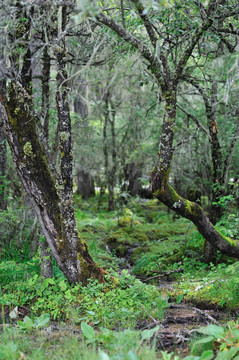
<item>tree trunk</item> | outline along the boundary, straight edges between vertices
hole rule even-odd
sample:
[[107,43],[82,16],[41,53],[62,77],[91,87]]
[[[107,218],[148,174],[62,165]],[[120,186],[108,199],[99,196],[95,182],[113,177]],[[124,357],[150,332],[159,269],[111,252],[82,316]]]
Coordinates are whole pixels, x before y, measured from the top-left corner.
[[40,241],[39,244],[40,244],[41,258],[41,263],[40,268],[41,272],[41,276],[45,278],[52,278],[53,276],[53,269],[52,264],[51,251],[46,241]]
[[[85,285],[88,278],[92,276],[103,281],[104,270],[96,266],[88,252],[87,246],[78,235],[75,225],[75,220],[70,198],[70,203],[67,202],[68,197],[60,198],[59,191],[62,195],[62,188],[58,189],[47,164],[46,156],[38,138],[35,121],[31,111],[32,103],[32,99],[19,83],[12,82],[10,86],[9,95],[9,101],[5,101],[5,109],[1,101],[0,104],[1,116],[4,122],[6,137],[10,147],[17,170],[19,176],[34,205],[43,233],[55,259],[70,283],[75,283],[80,281]],[[66,183],[63,190],[66,195],[69,190],[70,183]],[[62,141],[67,140],[64,136]]]
[[225,236],[215,228],[200,206],[196,203],[185,199],[176,193],[176,192],[168,183],[171,161],[172,161],[173,149],[172,145],[173,141],[174,128],[176,117],[176,91],[172,85],[171,90],[163,94],[165,101],[165,113],[163,122],[160,146],[158,158],[158,162],[152,173],[152,189],[154,193],[154,196],[175,212],[184,217],[192,221],[196,226],[201,235],[214,247],[220,250],[223,254],[239,258],[239,243],[238,243]]
[[116,141],[115,124],[115,110],[113,105],[111,101],[110,117],[109,120],[111,128],[111,149],[112,165],[110,171],[109,169],[108,178],[108,186],[109,196],[108,207],[109,211],[114,211],[115,205],[114,194],[114,190],[116,181],[117,159]]
[[82,199],[86,200],[95,195],[94,179],[93,178],[90,174],[89,171],[82,170],[78,170],[77,175],[77,181],[76,179],[77,185],[77,190],[76,192],[77,194],[82,196]]
[[134,162],[130,162],[132,163],[127,164],[127,170],[128,184],[127,189],[131,196],[135,196],[139,194],[141,189],[139,179],[141,175],[141,170],[140,165],[139,165]]
[[[114,109],[110,109],[110,104],[109,93],[107,89],[105,97],[104,112],[103,140],[104,146],[103,152],[104,150],[105,173],[106,180],[108,189],[108,210],[113,212],[114,208],[114,189],[115,183],[116,161],[116,151],[115,128],[115,114]],[[111,146],[109,146],[109,142],[107,136],[107,129],[109,123],[111,127]],[[110,151],[111,149],[112,164],[110,165],[109,159]]]
[[[5,198],[5,178],[6,174],[7,156],[7,152],[6,141],[3,129],[3,120],[4,119],[0,118],[0,210],[6,210],[7,206],[7,202]],[[3,79],[1,82],[0,80],[0,86],[3,92],[3,95],[5,95],[6,83]]]

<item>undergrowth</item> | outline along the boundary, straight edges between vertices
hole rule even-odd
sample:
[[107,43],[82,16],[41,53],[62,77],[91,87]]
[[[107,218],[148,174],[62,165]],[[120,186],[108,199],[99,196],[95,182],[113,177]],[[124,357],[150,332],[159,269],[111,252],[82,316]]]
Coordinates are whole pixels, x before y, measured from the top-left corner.
[[[69,285],[54,261],[54,276],[51,280],[40,277],[40,260],[39,251],[32,250],[29,241],[29,237],[32,221],[20,223],[15,210],[10,214],[2,213],[0,221],[4,225],[1,234],[4,245],[0,253],[0,289],[1,323],[12,323],[11,327],[3,326],[4,330],[0,335],[0,359],[60,359],[138,360],[143,359],[179,360],[179,355],[160,351],[160,340],[153,320],[161,321],[170,302],[191,302],[237,312],[239,308],[238,262],[218,254],[214,263],[207,264],[204,260],[203,249],[204,240],[188,220],[176,217],[155,200],[143,201],[137,198],[130,201],[125,205],[120,205],[114,212],[108,212],[106,204],[99,205],[97,197],[84,201],[76,197],[76,215],[78,228],[82,237],[88,244],[90,252],[96,263],[107,270],[108,274],[103,285],[91,279],[86,287]],[[215,330],[211,328],[199,331],[192,345],[191,354],[184,359],[190,360],[231,359],[238,359],[238,326],[236,322]],[[226,236],[236,239],[239,235],[238,214],[234,212],[223,217],[217,226]],[[37,328],[47,319],[56,322],[59,329],[56,333],[44,331]],[[166,278],[171,284],[170,288],[159,289],[161,277],[168,274]],[[221,331],[220,340],[215,333],[208,335],[207,331]]]

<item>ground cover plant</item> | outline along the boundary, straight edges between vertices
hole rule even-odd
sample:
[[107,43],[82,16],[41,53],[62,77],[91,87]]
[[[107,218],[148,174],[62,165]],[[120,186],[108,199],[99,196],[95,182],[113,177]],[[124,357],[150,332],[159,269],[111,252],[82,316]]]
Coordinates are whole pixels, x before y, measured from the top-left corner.
[[[197,333],[191,332],[191,350],[185,345],[165,347],[162,343],[163,336],[162,329],[167,313],[174,303],[178,306],[193,306],[223,310],[222,323],[226,323],[230,316],[236,317],[239,301],[237,273],[238,263],[231,258],[224,258],[219,253],[215,263],[207,264],[203,258],[203,238],[186,219],[178,219],[156,200],[146,201],[136,198],[110,213],[103,205],[99,212],[97,197],[86,201],[76,197],[76,215],[79,230],[83,239],[87,242],[94,260],[108,271],[105,283],[91,279],[86,287],[69,284],[55,262],[53,278],[45,279],[40,276],[40,258],[38,250],[30,259],[13,259],[5,253],[1,256],[0,271],[1,338],[0,353],[3,359],[35,358],[100,359],[180,359],[196,360],[201,359],[236,359],[238,339],[237,322],[230,322],[226,325],[209,325],[215,327],[203,327],[204,323],[199,321]],[[237,216],[228,214],[218,225],[222,231],[236,233]],[[190,328],[194,329],[197,323],[192,323]]]

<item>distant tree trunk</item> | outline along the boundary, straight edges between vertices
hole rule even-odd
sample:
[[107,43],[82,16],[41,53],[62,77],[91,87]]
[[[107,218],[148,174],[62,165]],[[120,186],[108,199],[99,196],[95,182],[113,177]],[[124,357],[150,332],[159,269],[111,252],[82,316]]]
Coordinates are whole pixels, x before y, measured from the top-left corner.
[[41,264],[40,266],[41,276],[45,278],[52,278],[53,276],[53,270],[52,263],[51,250],[46,241],[40,241],[39,244],[40,244],[41,258]]
[[82,170],[78,170],[76,175],[77,189],[76,193],[82,196],[82,199],[86,200],[95,195],[94,179],[93,178],[88,171]]
[[80,115],[82,119],[86,119],[87,118],[89,114],[89,110],[87,102],[88,95],[88,91],[87,84],[84,78],[81,78],[78,83],[78,94],[74,100],[74,112],[80,114]]
[[[105,95],[104,114],[103,137],[104,149],[105,175],[108,191],[108,210],[113,211],[115,206],[114,195],[114,190],[116,181],[117,159],[116,141],[115,126],[115,109],[113,104],[110,100],[110,95],[107,89],[107,93]],[[109,137],[107,130],[110,124],[110,135]],[[111,156],[111,162],[109,160]],[[110,137],[110,142],[109,140]]]
[[134,162],[132,162],[128,164],[127,165],[128,184],[127,189],[131,196],[134,196],[139,195],[141,188],[140,182],[139,179],[141,175],[141,169],[140,165]]
[[111,128],[111,149],[112,165],[110,171],[109,169],[108,178],[108,184],[109,196],[108,207],[109,211],[113,211],[115,206],[114,193],[115,184],[116,180],[117,160],[116,139],[115,126],[115,110],[113,105],[111,101],[111,113],[109,119],[110,124]]
[[[82,199],[86,200],[90,197],[95,195],[94,179],[91,173],[87,168],[87,163],[84,157],[81,155],[80,162],[80,168],[76,170],[76,179],[77,189],[76,193],[82,196]],[[89,124],[87,118],[89,114],[89,109],[87,103],[88,91],[86,82],[82,77],[79,82],[78,88],[78,92],[77,96],[74,100],[74,112],[80,115],[81,119],[84,120],[84,126],[88,128]]]

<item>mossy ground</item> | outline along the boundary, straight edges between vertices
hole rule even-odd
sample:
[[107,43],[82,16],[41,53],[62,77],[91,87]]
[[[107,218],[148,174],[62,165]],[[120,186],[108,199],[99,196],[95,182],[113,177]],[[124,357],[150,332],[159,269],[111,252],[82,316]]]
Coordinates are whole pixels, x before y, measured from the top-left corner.
[[[226,268],[236,261],[218,253],[214,263],[208,264],[204,261],[203,246],[204,240],[190,221],[181,217],[177,218],[173,212],[169,213],[167,208],[156,200],[134,199],[122,208],[110,213],[103,207],[99,212],[96,205],[96,199],[90,199],[91,207],[88,202],[81,202],[81,207],[78,211],[77,216],[79,229],[84,239],[88,242],[91,253],[96,261],[102,266],[109,266],[117,270],[118,267],[130,266],[130,270],[135,276],[144,277],[170,272],[169,281],[175,280],[168,295],[175,299],[182,294],[184,301],[190,301],[196,303],[202,303],[230,310],[237,310],[239,306],[239,298],[238,285],[235,275],[229,275]],[[237,238],[239,230],[235,231],[235,225],[239,225],[235,212],[224,217],[217,227],[226,235]],[[173,273],[177,268],[182,268],[182,271]],[[160,281],[156,279],[154,283],[160,286]]]
[[[28,359],[64,358],[75,359],[179,359],[175,357],[167,357],[156,350],[152,343],[141,343],[139,331],[155,326],[152,317],[161,322],[169,302],[190,302],[194,305],[204,304],[204,308],[208,306],[224,309],[230,314],[230,310],[237,311],[239,307],[238,275],[238,262],[218,254],[215,263],[208,264],[204,261],[202,237],[188,220],[178,218],[155,200],[132,199],[128,204],[117,208],[112,212],[107,212],[107,203],[103,202],[99,209],[97,196],[85,202],[76,196],[75,207],[78,228],[82,238],[89,245],[89,251],[96,263],[108,271],[109,275],[105,285],[93,280],[84,289],[80,285],[70,287],[55,264],[54,269],[55,278],[49,281],[39,278],[39,256],[23,262],[2,258],[0,264],[1,322],[13,322],[16,326],[16,320],[9,320],[9,314],[17,306],[32,318],[48,312],[60,330],[47,336],[43,333],[24,334],[15,326],[5,326],[1,336],[0,354],[4,354],[3,359],[18,359],[21,353]],[[236,238],[239,232],[234,229],[239,217],[231,214],[218,225],[225,235]],[[95,328],[98,338],[93,343],[83,338],[79,327],[82,320]],[[123,346],[131,335],[127,349],[123,350]],[[102,326],[109,331],[106,336]],[[65,334],[62,329],[67,327]]]

